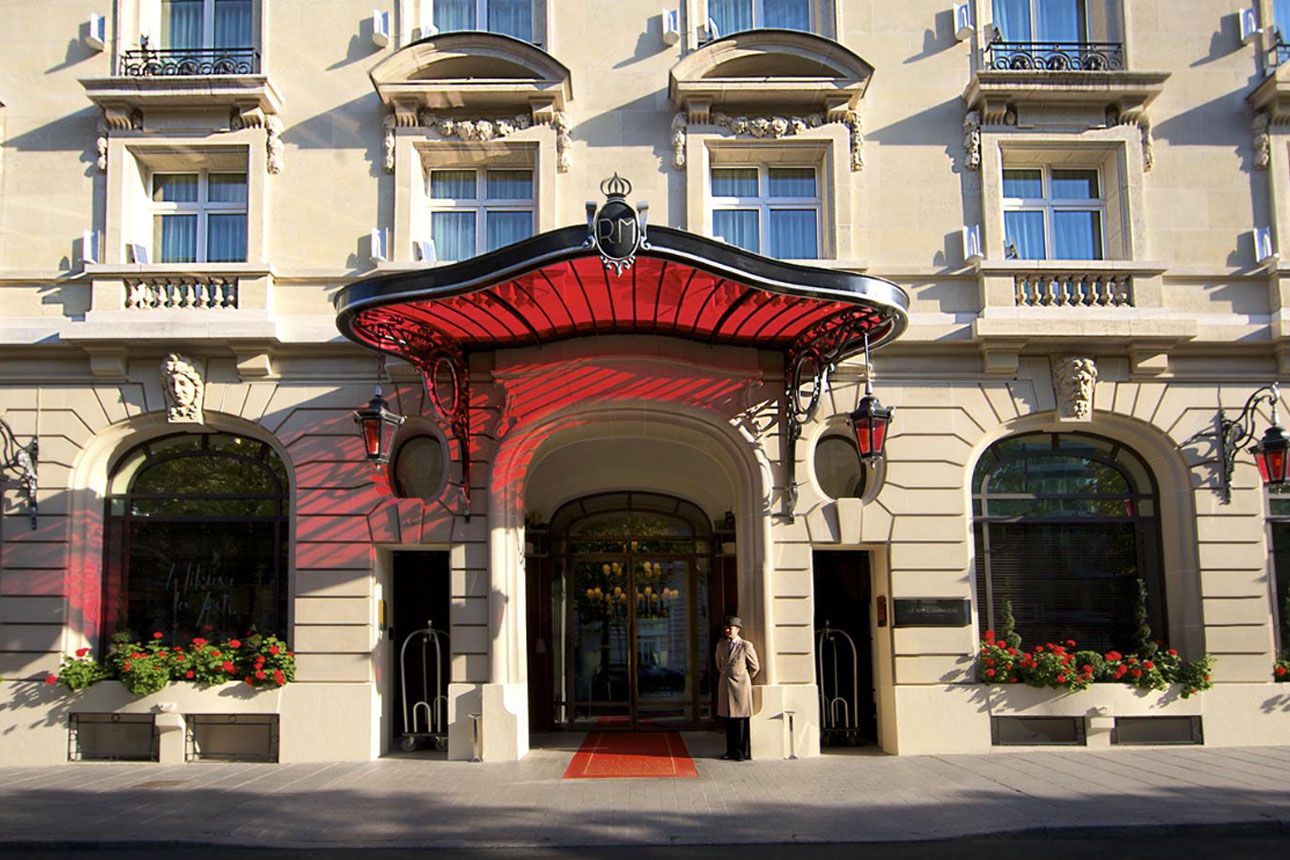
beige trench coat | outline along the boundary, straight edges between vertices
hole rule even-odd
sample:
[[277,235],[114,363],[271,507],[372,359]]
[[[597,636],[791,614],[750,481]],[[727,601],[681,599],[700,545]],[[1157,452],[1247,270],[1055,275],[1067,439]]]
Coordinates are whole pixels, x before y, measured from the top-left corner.
[[751,717],[753,708],[752,679],[760,670],[760,665],[755,647],[748,640],[740,638],[735,640],[722,639],[717,645],[715,658],[719,676],[716,700],[718,717]]

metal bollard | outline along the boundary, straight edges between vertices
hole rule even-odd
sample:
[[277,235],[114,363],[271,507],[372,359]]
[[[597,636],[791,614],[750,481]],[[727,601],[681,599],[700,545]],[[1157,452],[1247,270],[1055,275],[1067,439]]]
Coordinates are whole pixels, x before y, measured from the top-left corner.
[[478,713],[473,713],[468,715],[472,722],[472,762],[482,762],[482,741],[481,726],[482,714]]
[[789,753],[786,759],[796,760],[794,733],[794,724],[795,710],[787,710],[783,711],[787,721],[788,729],[788,748]]

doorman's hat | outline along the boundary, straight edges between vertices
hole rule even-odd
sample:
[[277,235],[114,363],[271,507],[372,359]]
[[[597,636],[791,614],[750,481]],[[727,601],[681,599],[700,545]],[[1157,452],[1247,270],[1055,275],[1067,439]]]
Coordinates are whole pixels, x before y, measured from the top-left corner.
[[743,627],[743,623],[740,617],[733,615],[726,615],[723,620],[723,626]]

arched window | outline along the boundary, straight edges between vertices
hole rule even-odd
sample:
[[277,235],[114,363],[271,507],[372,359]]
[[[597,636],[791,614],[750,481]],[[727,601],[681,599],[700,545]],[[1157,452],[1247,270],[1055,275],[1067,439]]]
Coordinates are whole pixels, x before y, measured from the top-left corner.
[[997,629],[1005,600],[1011,602],[1017,630],[1026,646],[1074,639],[1081,648],[1130,650],[1134,645],[1140,580],[1145,584],[1148,619],[1155,639],[1166,639],[1165,608],[1154,479],[1143,461],[1129,449],[1113,441],[1088,435],[1035,433],[1008,438],[993,445],[982,457],[972,477],[979,619],[982,629]]
[[288,486],[285,464],[267,443],[227,433],[188,433],[151,440],[129,451],[112,469],[108,485],[103,619],[107,636],[124,631],[139,639],[161,631],[169,641],[184,642],[198,635],[210,639],[244,634],[249,628],[286,637]]

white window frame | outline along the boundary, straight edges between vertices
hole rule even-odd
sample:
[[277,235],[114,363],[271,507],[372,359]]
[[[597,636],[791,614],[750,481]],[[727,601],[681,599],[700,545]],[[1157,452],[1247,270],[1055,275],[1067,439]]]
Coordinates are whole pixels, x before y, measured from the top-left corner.
[[[1006,221],[1008,212],[1041,212],[1043,216],[1045,260],[1055,260],[1053,236],[1053,213],[1062,211],[1093,212],[1098,213],[1098,242],[1102,255],[1096,259],[1103,260],[1107,259],[1107,213],[1103,170],[1090,166],[1038,164],[1009,165],[1005,163],[1002,168],[1000,189],[1007,171],[1041,171],[1041,198],[1002,198],[1002,208],[1004,215],[1004,237],[1005,257],[1007,248]],[[1097,176],[1099,198],[1079,199],[1068,198],[1058,199],[1052,198],[1052,174],[1054,170],[1091,172]]]
[[[824,250],[823,221],[824,213],[821,192],[821,172],[818,164],[786,162],[782,163],[736,164],[732,163],[713,164],[709,169],[708,180],[708,197],[709,205],[706,219],[709,235],[719,239],[715,229],[715,212],[731,210],[754,210],[758,212],[758,249],[755,253],[769,257],[771,247],[770,212],[777,209],[812,209],[815,213],[816,235],[816,255],[813,259],[822,259]],[[813,198],[770,197],[769,173],[774,169],[810,169],[814,175],[816,194]],[[713,173],[720,170],[743,170],[756,169],[758,173],[758,195],[754,197],[718,197],[713,191]]]
[[[444,167],[430,168],[426,173],[424,190],[427,210],[426,225],[427,238],[433,238],[433,217],[436,212],[457,212],[466,211],[475,213],[475,257],[487,252],[487,213],[492,212],[528,212],[530,216],[530,237],[536,234],[537,228],[535,198],[537,194],[537,172],[531,167]],[[500,199],[487,197],[487,175],[491,172],[511,172],[524,171],[530,173],[532,193],[529,198]],[[458,172],[472,171],[475,175],[476,198],[472,199],[433,198],[431,185],[434,172]],[[436,248],[437,260],[443,262],[460,262],[443,256],[443,249]]]
[[[161,218],[166,215],[195,215],[197,219],[196,234],[196,263],[207,263],[208,251],[207,242],[208,220],[210,215],[227,215],[240,214],[246,219],[247,245],[241,261],[216,261],[220,263],[246,262],[250,252],[250,231],[249,214],[250,186],[248,172],[231,170],[162,170],[151,171],[148,176],[147,190],[152,212],[152,231],[151,238],[153,262],[165,265],[173,262],[161,260]],[[157,177],[176,175],[198,175],[198,200],[193,202],[158,201],[155,198]],[[209,178],[212,173],[219,175],[243,175],[247,191],[246,200],[241,202],[214,202],[209,200]]]
[[[764,22],[766,18],[765,7],[768,2],[774,2],[774,0],[752,0],[753,7],[752,14],[752,25],[750,29],[766,29]],[[812,0],[808,4],[809,18],[806,32],[818,33],[818,21],[817,4]],[[718,34],[723,37],[732,34],[726,33]]]
[[[203,5],[202,22],[202,41],[200,49],[209,50],[214,48],[215,8],[216,4],[215,0],[202,0]],[[246,45],[227,46],[231,48],[242,48],[259,49],[256,37],[258,19],[258,2],[251,2],[251,24],[250,43]],[[161,28],[158,33],[164,32],[164,19],[166,11],[166,3],[162,0],[158,0],[162,22]],[[170,45],[160,44],[156,46],[167,50]]]

